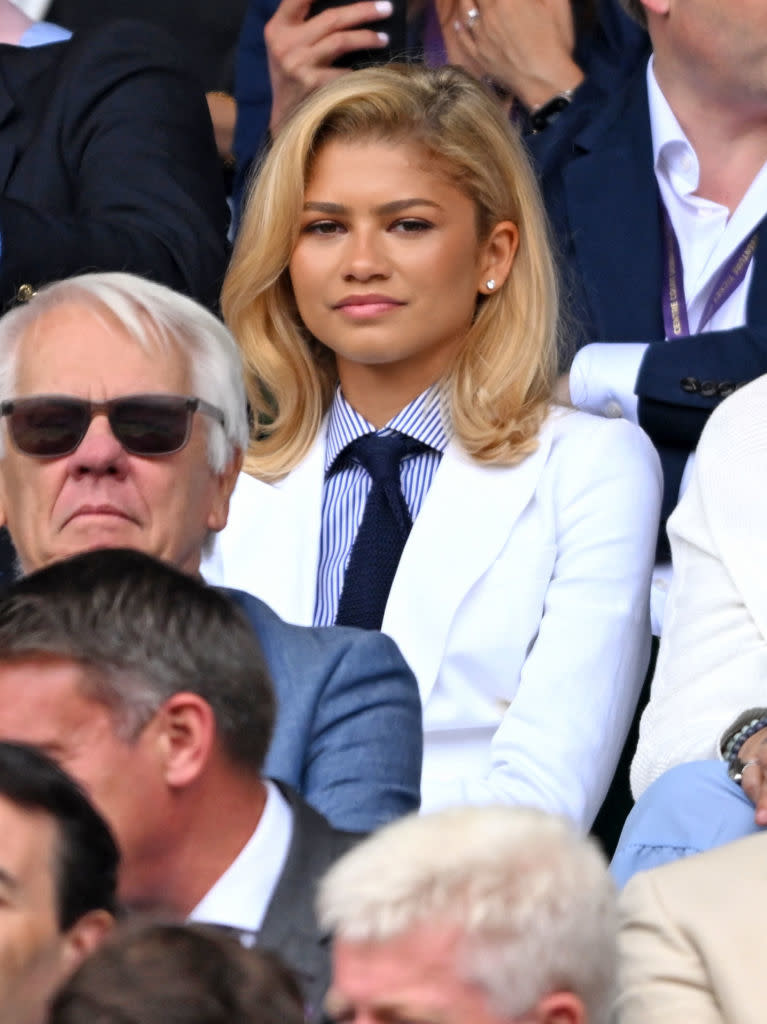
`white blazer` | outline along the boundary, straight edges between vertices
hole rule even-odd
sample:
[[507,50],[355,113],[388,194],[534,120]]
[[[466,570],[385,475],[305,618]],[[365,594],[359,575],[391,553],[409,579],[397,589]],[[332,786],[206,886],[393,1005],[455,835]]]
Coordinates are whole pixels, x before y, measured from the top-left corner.
[[[643,431],[626,421],[601,419],[571,410],[556,410],[545,423],[537,450],[516,467],[488,467],[468,457],[456,443],[449,444],[409,536],[388,600],[382,627],[398,644],[417,677],[424,710],[425,748],[422,787],[422,809],[458,802],[520,801],[567,814],[585,828],[591,824],[612,777],[647,665],[650,639],[648,601],[662,486],[658,457]],[[253,592],[290,622],[312,624],[318,562],[325,445],[324,429],[303,463],[275,486],[243,476],[237,484],[227,525],[202,567],[208,581]]]
[[767,376],[762,376],[726,399],[712,414],[700,438],[690,483],[668,523],[674,573],[666,604],[662,639],[649,702],[641,720],[638,748],[631,769],[631,785],[636,799],[655,778],[675,764],[718,757],[719,736],[747,709],[767,707],[767,587],[764,580],[767,561]]

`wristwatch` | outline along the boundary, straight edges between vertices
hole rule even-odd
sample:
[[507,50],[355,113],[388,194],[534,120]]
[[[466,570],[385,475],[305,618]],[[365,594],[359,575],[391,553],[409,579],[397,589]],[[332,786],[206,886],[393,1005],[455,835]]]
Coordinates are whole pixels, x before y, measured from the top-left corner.
[[537,133],[543,130],[561,114],[572,102],[576,89],[572,88],[558,93],[539,107],[529,111],[529,120],[532,132]]

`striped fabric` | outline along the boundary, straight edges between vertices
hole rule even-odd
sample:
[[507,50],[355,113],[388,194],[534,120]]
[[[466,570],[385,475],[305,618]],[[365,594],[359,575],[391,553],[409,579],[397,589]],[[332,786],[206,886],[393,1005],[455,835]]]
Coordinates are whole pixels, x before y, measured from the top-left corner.
[[[338,389],[329,414],[325,459],[326,476],[323,493],[319,560],[313,624],[320,626],[332,625],[335,620],[347,562],[362,518],[371,483],[367,473],[360,465],[353,465],[328,476],[328,471],[340,452],[355,438],[374,431],[374,427],[347,403]],[[401,468],[401,482],[404,496],[412,519],[416,519],[449,439],[438,388],[434,386],[421,394],[396,415],[379,433],[398,431],[427,445],[432,450],[404,459]]]

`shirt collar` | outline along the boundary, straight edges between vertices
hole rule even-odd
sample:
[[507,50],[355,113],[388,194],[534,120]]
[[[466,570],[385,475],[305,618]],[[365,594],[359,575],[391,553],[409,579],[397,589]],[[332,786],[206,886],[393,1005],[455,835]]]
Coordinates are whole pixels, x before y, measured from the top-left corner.
[[664,178],[678,196],[692,195],[699,186],[700,170],[698,158],[658,84],[654,71],[654,61],[651,55],[647,70],[647,84],[655,176]]
[[346,401],[339,386],[336,391],[329,414],[325,458],[325,471],[327,472],[343,449],[356,438],[371,433],[398,432],[421,442],[436,451],[443,453],[449,442],[449,432],[445,425],[449,419],[446,409],[442,390],[436,383],[415,398],[378,431]]
[[247,935],[255,935],[260,929],[268,906],[286,861],[292,836],[293,821],[291,808],[272,780],[264,779],[267,794],[265,806],[254,833],[229,867],[219,878],[189,915],[189,920],[225,925]]

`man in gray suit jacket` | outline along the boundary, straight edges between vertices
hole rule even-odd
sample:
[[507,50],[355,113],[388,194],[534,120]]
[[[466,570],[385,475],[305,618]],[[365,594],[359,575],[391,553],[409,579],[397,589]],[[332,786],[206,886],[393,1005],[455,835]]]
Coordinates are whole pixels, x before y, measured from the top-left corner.
[[136,551],[106,548],[57,562],[20,580],[0,598],[0,736],[42,747],[79,781],[112,828],[121,852],[118,894],[127,907],[162,909],[184,917],[228,926],[250,941],[275,950],[297,971],[309,1005],[318,1007],[329,979],[328,947],[311,911],[315,882],[334,859],[358,838],[334,829],[294,792],[261,775],[274,720],[275,702],[266,664],[247,618],[225,595],[188,575]]
[[[97,274],[71,278],[40,290],[33,299],[0,319],[0,524],[7,524],[23,572],[29,572],[76,553],[101,547],[125,547],[143,551],[196,576],[207,537],[224,526],[249,430],[239,351],[232,336],[214,316],[186,297],[145,279],[119,274]],[[278,710],[274,736],[266,761],[267,773],[293,786],[337,827],[363,832],[418,807],[422,740],[420,699],[414,678],[392,640],[382,634],[351,629],[312,629],[289,625],[251,595],[233,595],[243,606],[264,652],[277,696]]]

